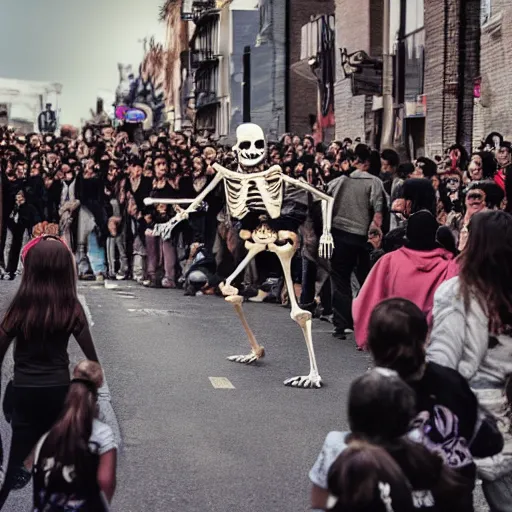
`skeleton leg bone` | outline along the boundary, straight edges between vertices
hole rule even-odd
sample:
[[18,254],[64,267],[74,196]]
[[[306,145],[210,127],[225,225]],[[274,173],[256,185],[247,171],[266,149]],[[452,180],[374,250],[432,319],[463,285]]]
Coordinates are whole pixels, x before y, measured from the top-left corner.
[[[286,233],[286,238],[290,238],[293,243],[289,243],[283,246],[278,246],[274,244],[269,244],[268,249],[277,255],[281,263],[283,269],[285,280],[288,290],[289,299],[292,307],[290,316],[301,328],[303,333],[308,351],[310,366],[310,373],[306,376],[298,376],[285,380],[284,384],[288,386],[306,388],[318,388],[322,387],[322,380],[319,374],[313,345],[312,334],[312,313],[302,310],[299,306],[294,291],[293,282],[291,274],[291,261],[296,251],[295,246],[295,238],[290,236],[290,233]],[[281,235],[285,233],[279,232],[280,239],[283,239]]]
[[235,362],[247,364],[253,363],[265,355],[264,348],[258,344],[254,335],[248,323],[242,308],[243,298],[238,294],[238,290],[230,284],[237,277],[257,254],[266,250],[266,245],[262,244],[256,244],[246,240],[245,246],[248,250],[248,254],[231,275],[226,279],[226,283],[220,286],[221,291],[226,297],[226,301],[232,303],[236,312],[240,319],[246,333],[252,349],[250,353],[245,355],[237,355],[228,357],[228,360]]

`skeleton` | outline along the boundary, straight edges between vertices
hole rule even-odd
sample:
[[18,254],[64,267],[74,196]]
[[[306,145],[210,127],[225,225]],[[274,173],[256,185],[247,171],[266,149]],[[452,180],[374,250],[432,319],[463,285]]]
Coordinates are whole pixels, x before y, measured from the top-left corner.
[[[319,256],[327,258],[331,258],[334,247],[331,229],[333,198],[321,192],[308,184],[285,175],[277,164],[262,172],[259,167],[265,160],[267,149],[264,133],[260,127],[254,124],[246,123],[237,128],[237,142],[233,149],[237,154],[239,167],[237,172],[228,170],[217,163],[213,165],[217,172],[210,185],[193,200],[187,200],[190,204],[185,210],[179,213],[167,223],[155,225],[154,234],[165,239],[169,238],[175,226],[188,217],[189,213],[196,211],[205,198],[223,180],[225,189],[227,205],[230,215],[237,219],[242,219],[250,212],[260,213],[260,225],[252,231],[242,229],[239,236],[244,240],[247,253],[244,259],[220,287],[226,301],[232,304],[247,334],[251,349],[250,354],[227,357],[230,361],[247,364],[254,363],[265,356],[264,346],[259,345],[248,323],[242,308],[243,298],[232,284],[235,279],[260,252],[267,251],[276,254],[282,266],[291,306],[291,318],[301,327],[309,355],[310,371],[308,375],[293,377],[284,381],[287,386],[307,388],[321,388],[322,380],[319,374],[312,339],[312,314],[300,308],[294,292],[291,271],[291,261],[298,248],[298,237],[296,233],[284,230],[276,231],[269,226],[270,219],[278,219],[281,215],[281,209],[286,185],[296,187],[309,192],[322,201],[323,225],[323,233],[320,239]],[[176,204],[176,200],[155,199],[147,198],[144,203],[151,204],[159,203]]]

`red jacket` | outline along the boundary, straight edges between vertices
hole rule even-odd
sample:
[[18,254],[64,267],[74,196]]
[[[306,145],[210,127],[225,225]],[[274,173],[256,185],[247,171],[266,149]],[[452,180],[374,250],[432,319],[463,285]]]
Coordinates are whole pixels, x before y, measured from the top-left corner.
[[387,298],[404,298],[414,302],[424,313],[431,328],[434,293],[442,282],[458,274],[458,266],[453,258],[453,254],[442,248],[425,251],[420,251],[403,247],[381,257],[369,274],[358,296],[353,302],[353,314],[355,337],[358,347],[366,349],[369,323],[371,314],[376,305]]

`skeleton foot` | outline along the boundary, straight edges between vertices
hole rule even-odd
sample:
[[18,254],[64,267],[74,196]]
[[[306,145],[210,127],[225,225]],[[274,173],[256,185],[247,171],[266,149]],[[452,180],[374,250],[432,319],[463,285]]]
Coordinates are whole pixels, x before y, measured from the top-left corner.
[[226,358],[230,361],[245,364],[251,364],[255,362],[264,357],[265,353],[264,349],[265,348],[261,347],[257,350],[252,350],[249,354],[245,355],[236,355]]
[[284,385],[287,386],[301,388],[321,388],[323,384],[321,377],[317,374],[313,375],[311,374],[307,376],[298,376],[288,379],[284,381]]
[[223,283],[219,284],[219,288],[222,294],[229,299],[230,297],[234,296],[238,296],[238,294],[239,290],[231,285]]

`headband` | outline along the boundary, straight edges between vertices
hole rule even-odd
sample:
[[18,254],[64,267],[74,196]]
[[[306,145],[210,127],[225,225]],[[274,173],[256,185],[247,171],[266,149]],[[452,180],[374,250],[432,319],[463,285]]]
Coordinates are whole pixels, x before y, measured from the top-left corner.
[[96,397],[97,397],[98,392],[97,388],[92,381],[87,379],[81,378],[75,378],[71,380],[71,384],[75,383],[79,383],[82,384],[87,387],[88,390]]
[[39,236],[32,239],[25,245],[21,253],[21,259],[22,263],[24,262],[27,254],[30,250],[40,242],[44,240],[53,240],[61,242],[65,246],[67,247],[67,245],[61,237],[55,235],[45,234],[40,236]]

